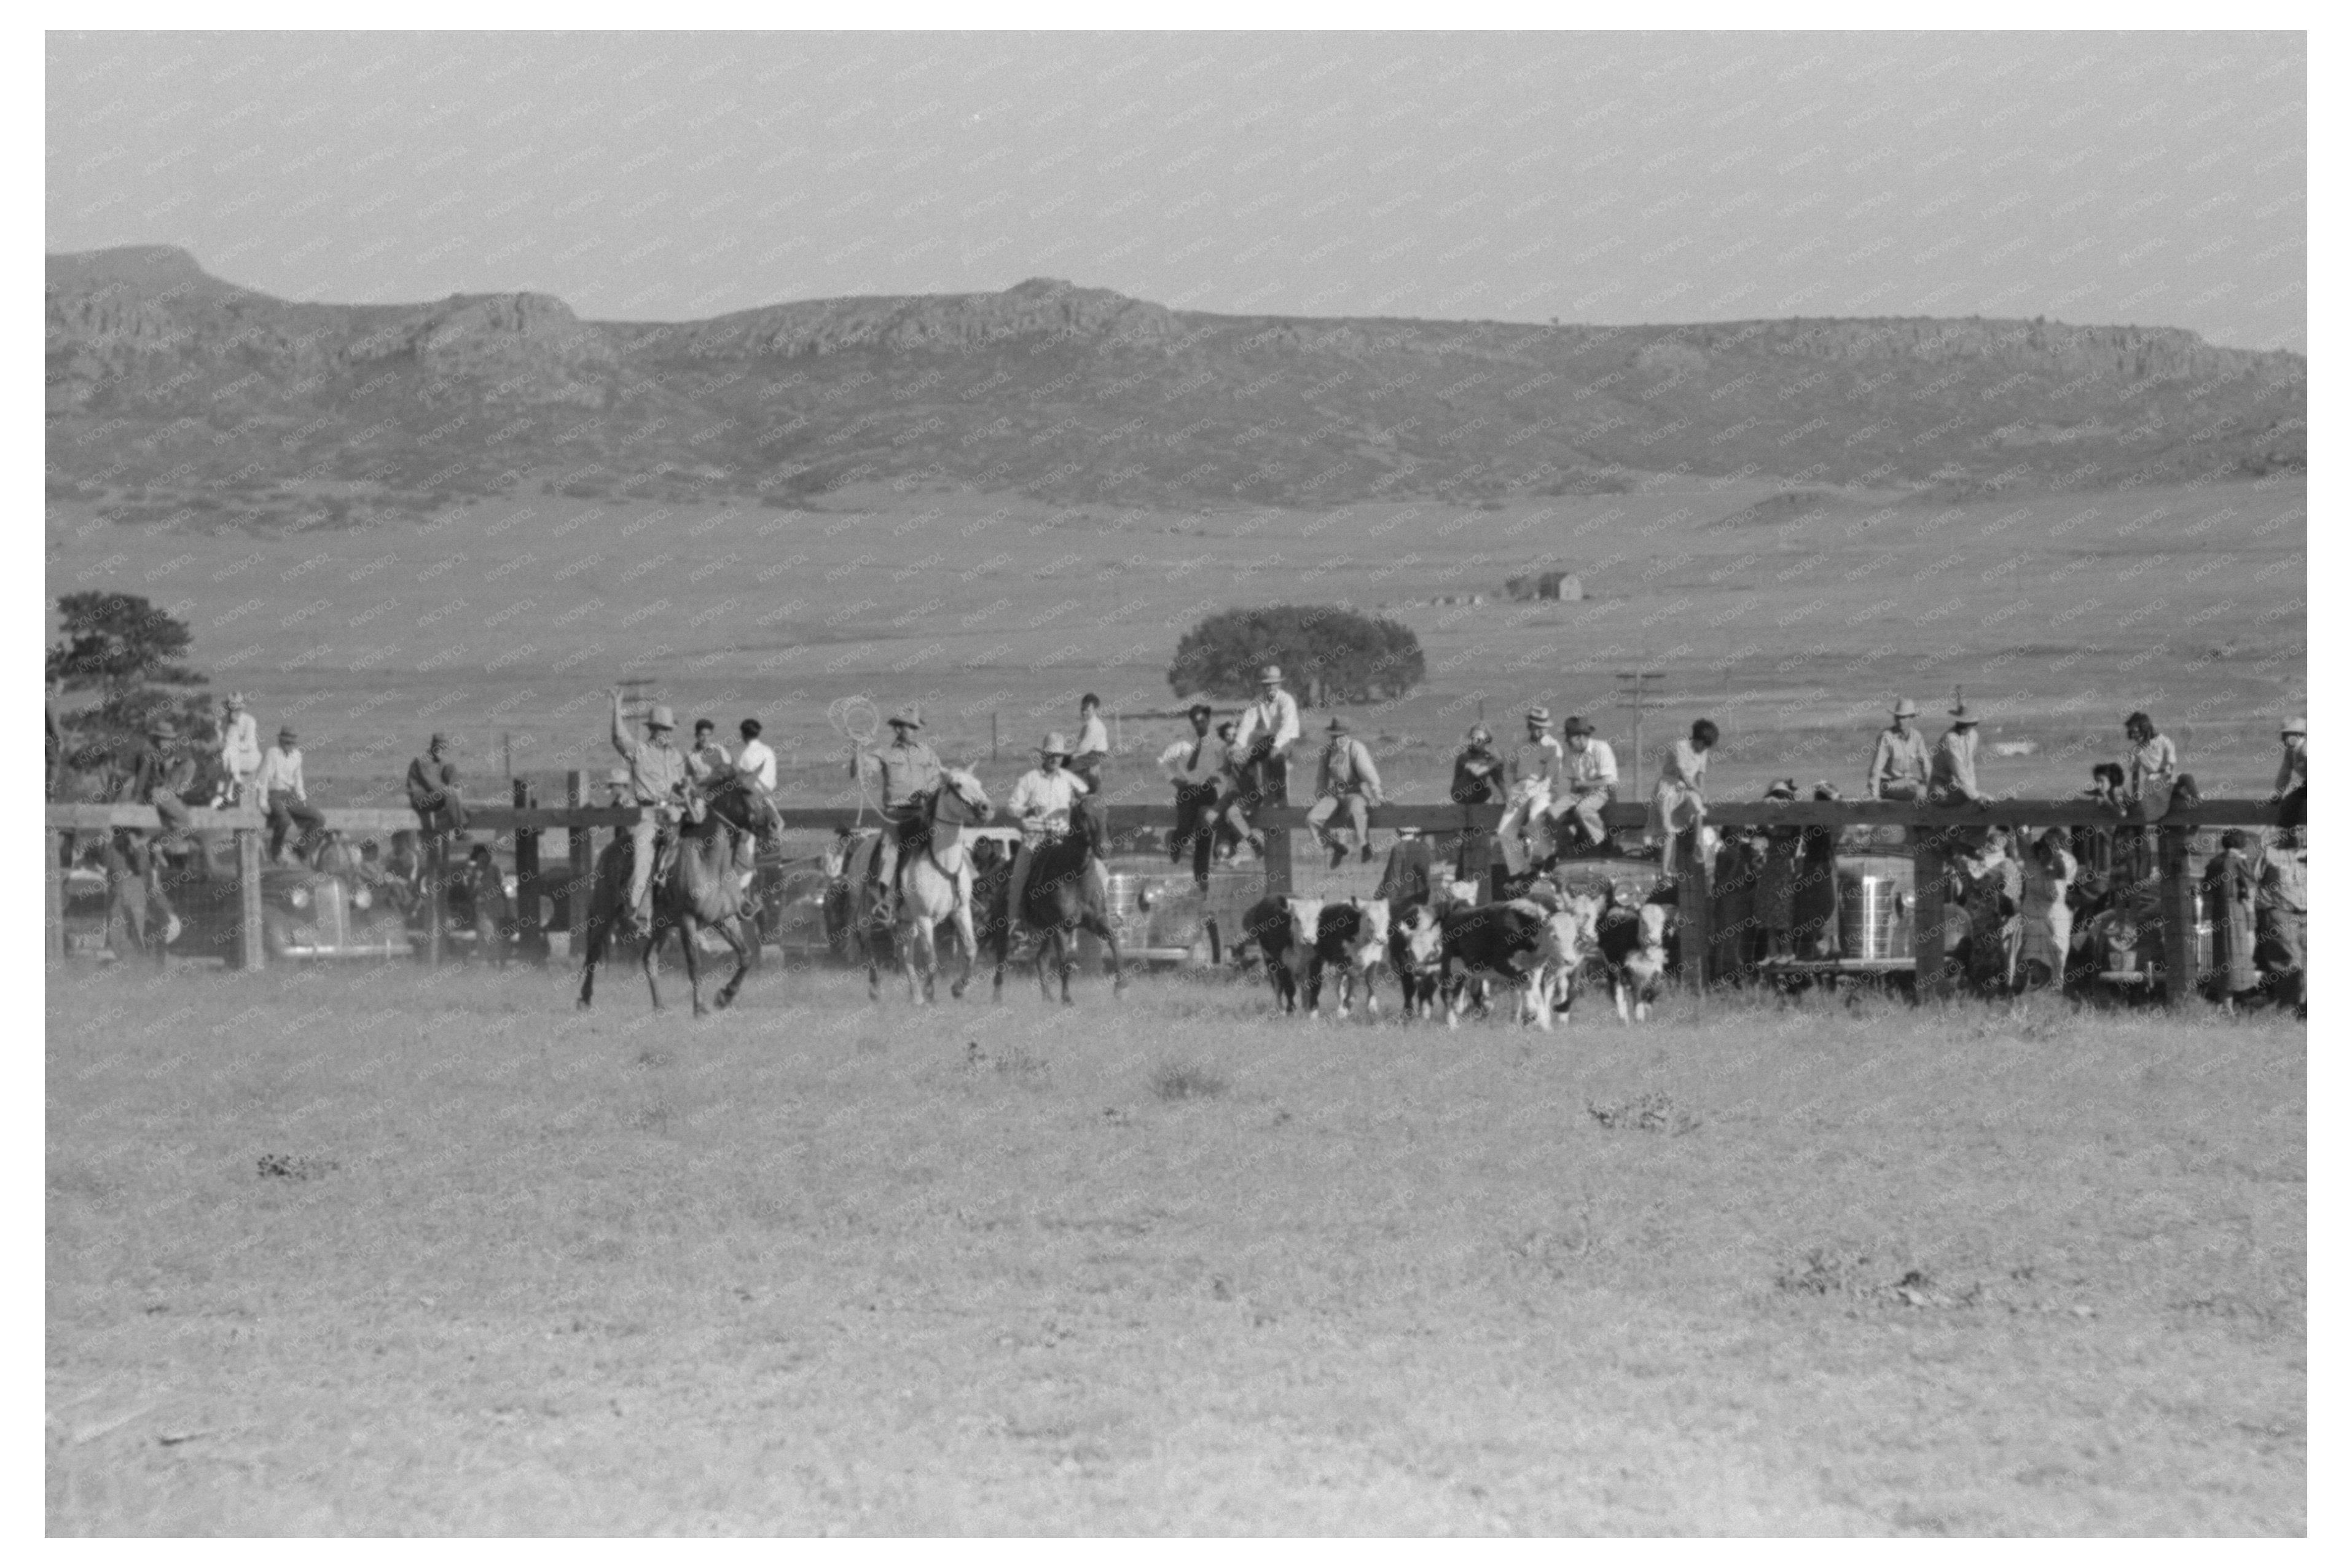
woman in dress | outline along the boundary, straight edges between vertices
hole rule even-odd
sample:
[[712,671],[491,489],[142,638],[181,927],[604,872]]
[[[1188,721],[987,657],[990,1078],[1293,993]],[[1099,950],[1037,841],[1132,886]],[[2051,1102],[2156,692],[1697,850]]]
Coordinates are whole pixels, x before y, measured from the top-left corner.
[[2235,1000],[2260,988],[2261,978],[2254,963],[2257,890],[2255,876],[2247,856],[2252,846],[2252,837],[2239,828],[2224,833],[2221,850],[2209,861],[2203,880],[2206,911],[2213,929],[2213,968],[2209,987],[2212,999],[2234,1010]]
[[2068,895],[2077,869],[2076,860],[2067,848],[2065,833],[2054,826],[2040,836],[2022,871],[2021,928],[2019,965],[2024,989],[2063,986],[2071,948],[2073,914]]
[[1958,866],[1969,927],[1969,974],[1971,984],[1984,994],[2002,994],[2013,988],[2018,935],[2018,913],[2022,888],[2021,869],[2010,854],[2007,831],[1997,826],[1986,832],[1980,849],[1963,858]]

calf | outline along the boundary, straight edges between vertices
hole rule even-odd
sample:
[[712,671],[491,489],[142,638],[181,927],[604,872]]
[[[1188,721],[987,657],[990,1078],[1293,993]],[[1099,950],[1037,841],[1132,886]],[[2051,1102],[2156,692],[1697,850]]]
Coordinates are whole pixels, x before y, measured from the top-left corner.
[[1607,898],[1588,893],[1564,897],[1548,919],[1538,973],[1541,993],[1538,1003],[1549,1013],[1568,1013],[1581,985],[1588,963],[1597,955],[1598,927],[1608,905]]
[[1342,1016],[1349,1016],[1355,990],[1360,983],[1369,1017],[1377,1018],[1375,972],[1385,961],[1390,931],[1390,904],[1387,900],[1354,898],[1324,903],[1318,913],[1314,973],[1310,981],[1307,1005],[1318,1012],[1322,971],[1337,968]]
[[1322,963],[1320,949],[1322,915],[1326,901],[1318,898],[1292,897],[1283,900],[1288,925],[1286,940],[1293,991],[1310,1015],[1318,1009]]
[[[1635,907],[1613,905],[1601,916],[1598,930],[1598,946],[1621,1022],[1645,1021],[1663,984],[1666,959],[1664,942],[1670,910],[1664,903],[1650,902]],[[1630,1020],[1628,1015],[1629,1000],[1633,1003]]]
[[1514,901],[1454,910],[1443,921],[1444,984],[1448,994],[1448,1027],[1457,1027],[1468,984],[1499,978],[1512,986],[1519,998],[1514,1016],[1523,1023],[1531,1016],[1543,1030],[1549,1031],[1552,1017],[1550,976],[1578,950],[1576,914],[1549,912],[1530,901]]
[[1390,965],[1401,984],[1404,1018],[1430,1017],[1435,1005],[1443,966],[1443,930],[1439,915],[1429,904],[1409,904],[1389,933]]
[[1277,1005],[1285,1013],[1297,1011],[1298,990],[1297,973],[1293,966],[1295,946],[1292,900],[1267,896],[1252,906],[1244,915],[1243,931],[1234,947],[1238,950],[1255,942],[1264,961]]

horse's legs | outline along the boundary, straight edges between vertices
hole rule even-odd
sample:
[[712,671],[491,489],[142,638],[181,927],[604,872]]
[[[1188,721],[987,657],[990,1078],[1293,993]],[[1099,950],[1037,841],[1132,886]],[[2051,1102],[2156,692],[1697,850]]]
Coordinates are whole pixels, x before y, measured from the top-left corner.
[[951,998],[961,999],[971,979],[977,955],[977,943],[971,905],[970,874],[967,869],[960,883],[958,900],[952,919],[954,934],[959,946],[961,964],[960,976],[951,984]]
[[[899,966],[907,981],[910,1003],[919,1005],[931,999],[929,983],[936,967],[934,938],[929,922],[919,911],[911,924],[901,924],[894,932],[894,941],[898,950]],[[902,910],[911,901],[910,898],[902,898]]]
[[1062,939],[1059,927],[1053,927],[1042,931],[1038,933],[1035,960],[1037,976],[1043,996],[1049,1004],[1053,999],[1053,991],[1047,976],[1046,963],[1049,952],[1053,954],[1057,965],[1060,960]]
[[759,944],[755,934],[751,937],[748,944],[736,934],[733,921],[721,921],[713,927],[734,952],[737,966],[733,973],[718,993],[714,1000],[714,1007],[723,1009],[731,1004],[751,966],[751,953],[756,951]]
[[1115,994],[1124,992],[1127,984],[1122,960],[1115,930],[1103,916],[1091,909],[1081,907],[1077,917],[1080,927],[1095,934],[1105,942],[1109,952]]
[[678,935],[688,973],[694,1017],[701,1017],[708,1012],[699,993],[698,925],[691,915],[681,915],[673,921]]
[[641,963],[647,982],[652,1008],[657,1012],[661,1006],[656,975],[659,948],[667,934],[667,927],[657,912],[653,918],[647,932]]
[[592,1007],[596,966],[602,960],[611,924],[610,917],[592,914],[586,942],[582,987],[577,1001],[577,1006],[583,1011]]

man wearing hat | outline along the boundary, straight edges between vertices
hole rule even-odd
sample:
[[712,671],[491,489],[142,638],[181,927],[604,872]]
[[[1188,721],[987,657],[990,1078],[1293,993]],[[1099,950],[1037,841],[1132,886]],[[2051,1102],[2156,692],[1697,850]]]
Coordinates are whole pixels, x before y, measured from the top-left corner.
[[2301,827],[2305,822],[2307,773],[2305,720],[2299,716],[2288,719],[2280,731],[2283,752],[2271,799],[2281,805],[2281,826]]
[[1615,798],[1619,773],[1612,746],[1597,738],[1594,727],[1580,716],[1570,716],[1562,725],[1563,754],[1555,803],[1547,814],[1555,824],[1569,822],[1585,847],[1599,848],[1608,842],[1603,811]]
[[1349,849],[1345,844],[1334,844],[1325,836],[1325,826],[1344,805],[1361,861],[1370,861],[1368,808],[1382,804],[1382,785],[1370,751],[1353,736],[1345,717],[1333,715],[1327,729],[1328,742],[1318,761],[1317,797],[1307,815],[1307,826],[1318,846],[1331,851],[1330,865],[1335,868],[1344,862]]
[[246,696],[241,693],[232,693],[226,700],[221,730],[220,760],[233,787],[233,801],[240,806],[259,804],[263,798],[255,785],[263,760],[256,718],[247,710]]
[[1205,887],[1216,834],[1218,812],[1226,774],[1229,748],[1223,740],[1210,731],[1214,710],[1205,700],[1194,700],[1186,710],[1193,735],[1172,743],[1160,753],[1160,763],[1175,790],[1176,825],[1170,842],[1171,863],[1181,863],[1189,844],[1192,854],[1194,880]]
[[889,744],[869,753],[861,749],[850,761],[851,776],[862,780],[868,766],[879,774],[880,813],[887,826],[869,866],[867,889],[877,893],[887,885],[895,898],[898,868],[906,856],[928,843],[928,805],[941,780],[941,763],[930,747],[916,737],[923,727],[918,708],[907,704],[892,714],[888,721],[892,733]]
[[1916,702],[1906,697],[1895,703],[1891,724],[1879,734],[1866,779],[1866,797],[1873,800],[1916,801],[1927,795],[1932,763],[1927,743],[1913,723],[1919,710]]
[[1535,827],[1535,837],[1544,837],[1542,826],[1561,772],[1564,754],[1559,741],[1549,733],[1550,719],[1548,708],[1538,705],[1526,713],[1526,737],[1507,758],[1504,777],[1508,804],[1496,832],[1508,874],[1516,879],[1528,869],[1533,846],[1522,841],[1522,830]]
[[1979,741],[1976,715],[1958,699],[1949,712],[1951,726],[1938,742],[1932,756],[1927,795],[1929,803],[1941,805],[1973,804],[1981,808],[1991,805],[1990,798],[1979,787],[1976,770]]
[[[186,758],[174,755],[177,729],[168,719],[159,716],[149,723],[143,743],[129,761],[117,798],[123,802],[151,805],[157,813],[163,836],[185,832],[190,818],[179,792],[186,786],[194,770]],[[143,882],[147,897],[164,918],[163,943],[175,940],[182,926],[155,872],[149,835],[142,829],[126,828],[117,834],[117,850],[129,870]]]
[[288,827],[299,826],[300,830],[294,848],[298,860],[307,853],[314,836],[324,827],[324,816],[308,804],[303,771],[303,760],[295,731],[289,725],[280,729],[276,742],[264,757],[252,784],[267,812],[270,834],[268,853],[274,861],[282,858]]
[[[1283,673],[1277,665],[1268,664],[1259,671],[1260,696],[1243,711],[1234,742],[1241,788],[1236,808],[1245,822],[1259,805],[1287,805],[1287,760],[1289,749],[1302,735],[1297,700],[1283,688]],[[1263,852],[1265,840],[1253,825],[1246,829],[1252,847]]]
[[644,935],[651,930],[650,895],[659,830],[676,819],[688,779],[687,760],[671,739],[676,728],[674,712],[667,704],[652,704],[644,718],[645,738],[632,739],[625,727],[621,689],[612,689],[610,740],[628,770],[631,803],[642,808],[630,829],[631,855],[628,916],[635,935]]
[[1006,801],[1005,812],[1020,824],[1023,837],[1013,859],[1008,889],[1007,918],[1017,929],[1034,847],[1068,831],[1073,814],[1087,792],[1085,783],[1065,766],[1073,753],[1067,737],[1058,731],[1046,734],[1038,749],[1039,765],[1020,777]]
[[614,807],[632,804],[630,770],[625,766],[616,765],[608,771],[606,781],[608,792],[606,805]]

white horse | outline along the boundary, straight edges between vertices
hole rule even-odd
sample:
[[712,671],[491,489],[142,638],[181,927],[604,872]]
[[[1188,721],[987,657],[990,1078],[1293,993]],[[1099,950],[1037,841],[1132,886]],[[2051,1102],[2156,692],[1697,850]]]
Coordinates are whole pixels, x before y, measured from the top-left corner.
[[[978,952],[972,913],[973,867],[962,829],[992,820],[994,808],[976,777],[967,770],[942,770],[942,782],[928,805],[929,847],[903,857],[891,939],[912,1000],[919,1005],[934,1000],[938,965],[937,930],[950,920],[962,959],[961,973],[951,984],[951,995],[961,999],[968,986]],[[875,945],[874,895],[866,872],[871,858],[880,853],[880,837],[851,852],[852,931],[868,963],[869,995],[879,999],[879,958]]]

